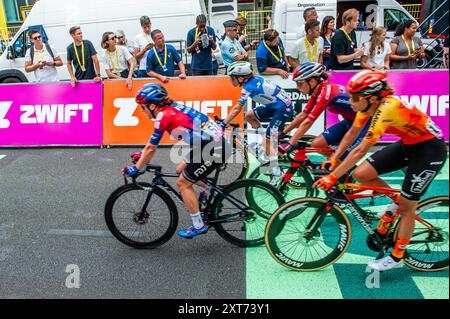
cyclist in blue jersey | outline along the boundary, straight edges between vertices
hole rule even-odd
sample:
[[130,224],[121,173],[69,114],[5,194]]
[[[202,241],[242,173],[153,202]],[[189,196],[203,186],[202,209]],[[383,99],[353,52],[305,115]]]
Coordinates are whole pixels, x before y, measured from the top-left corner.
[[183,200],[194,224],[178,232],[181,237],[192,238],[198,235],[207,233],[208,227],[202,220],[196,192],[192,185],[206,186],[200,182],[223,163],[225,151],[225,142],[222,128],[205,115],[184,105],[176,103],[169,96],[165,88],[159,84],[145,84],[137,94],[136,101],[141,107],[144,113],[151,119],[155,119],[154,131],[150,141],[144,148],[141,155],[136,158],[137,162],[134,166],[123,168],[122,174],[129,177],[136,177],[145,171],[145,167],[151,160],[165,132],[169,132],[176,140],[184,141],[192,147],[188,158],[179,164],[176,171],[180,174],[177,183]]
[[229,67],[227,72],[234,87],[243,87],[241,95],[238,102],[224,121],[225,126],[239,114],[249,98],[262,105],[253,110],[246,112],[246,120],[256,129],[261,126],[261,121],[270,122],[266,132],[265,147],[266,155],[272,160],[277,158],[277,153],[271,145],[271,139],[284,129],[285,123],[291,120],[293,115],[292,102],[285,91],[277,85],[259,76],[255,76],[252,65],[248,62],[241,61],[233,63]]

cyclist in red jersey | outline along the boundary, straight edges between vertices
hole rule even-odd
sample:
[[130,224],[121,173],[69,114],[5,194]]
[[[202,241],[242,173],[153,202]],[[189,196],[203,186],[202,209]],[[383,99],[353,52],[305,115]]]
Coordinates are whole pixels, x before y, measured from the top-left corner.
[[447,156],[447,148],[445,142],[442,138],[442,133],[429,117],[413,106],[408,104],[393,96],[393,91],[387,84],[387,73],[375,70],[365,70],[355,75],[349,82],[350,97],[353,109],[358,113],[353,125],[340,144],[338,149],[331,157],[331,162],[335,161],[338,157],[352,142],[366,123],[370,121],[370,128],[360,145],[350,153],[342,163],[334,169],[332,173],[316,182],[315,186],[326,190],[332,187],[337,181],[342,176],[364,157],[370,149],[381,137],[385,133],[393,134],[398,136],[402,139],[376,152],[354,170],[352,176],[363,184],[380,187],[390,187],[387,183],[378,176],[407,167],[400,197],[391,196],[395,203],[387,210],[394,213],[399,210],[401,217],[397,240],[394,248],[390,255],[378,260],[369,262],[369,267],[381,271],[401,267],[406,248],[414,231],[417,203],[424,194],[445,163]]

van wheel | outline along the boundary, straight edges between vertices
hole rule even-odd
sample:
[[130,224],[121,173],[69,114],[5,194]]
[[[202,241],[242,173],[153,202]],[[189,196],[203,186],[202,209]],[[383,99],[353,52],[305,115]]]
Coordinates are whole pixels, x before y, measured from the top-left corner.
[[3,84],[10,83],[19,83],[23,82],[19,79],[14,77],[10,77],[5,79],[0,83],[5,83]]

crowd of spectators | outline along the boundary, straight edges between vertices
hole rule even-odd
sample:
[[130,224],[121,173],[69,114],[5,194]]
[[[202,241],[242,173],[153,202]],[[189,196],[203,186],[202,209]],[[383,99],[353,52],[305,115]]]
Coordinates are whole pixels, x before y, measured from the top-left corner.
[[[248,42],[248,36],[246,32],[247,18],[240,16],[224,23],[225,32],[221,37],[215,34],[214,29],[207,25],[207,16],[199,15],[196,19],[196,25],[186,33],[186,49],[192,58],[189,70],[187,70],[177,49],[172,44],[166,44],[162,30],[152,30],[152,24],[149,16],[142,16],[140,20],[141,32],[135,36],[134,41],[129,40],[123,30],[109,31],[105,32],[101,40],[101,48],[106,51],[99,59],[95,48],[91,41],[84,39],[81,27],[75,26],[68,31],[74,42],[67,47],[67,66],[73,87],[79,80],[90,80],[101,81],[100,64],[101,62],[109,79],[124,78],[130,91],[132,87],[132,78],[154,77],[165,83],[175,76],[184,79],[188,76],[210,76],[218,74],[219,64],[223,64],[226,68],[235,61],[249,60],[249,50],[256,50],[256,64],[258,72],[263,75],[278,75],[285,79],[293,69],[308,61],[322,63],[327,69],[340,70],[352,70],[358,68],[397,69],[416,69],[418,60],[425,56],[424,47],[420,38],[416,37],[417,25],[413,20],[403,21],[398,27],[394,37],[389,43],[386,39],[387,30],[382,27],[374,27],[368,43],[358,43],[355,31],[360,23],[360,13],[355,9],[346,10],[342,16],[342,28],[336,29],[336,19],[329,15],[319,22],[316,8],[305,8],[303,15],[304,23],[297,34],[297,40],[291,53],[286,56],[285,47],[277,30],[269,29],[261,31],[261,39]],[[37,81],[44,82],[58,81],[58,74],[56,68],[63,65],[62,59],[54,54],[58,52],[51,44],[45,43],[39,31],[31,30],[29,34],[32,44],[26,55],[25,72],[34,72]],[[448,63],[448,39],[444,51],[444,68]],[[354,65],[359,60],[359,66]]]

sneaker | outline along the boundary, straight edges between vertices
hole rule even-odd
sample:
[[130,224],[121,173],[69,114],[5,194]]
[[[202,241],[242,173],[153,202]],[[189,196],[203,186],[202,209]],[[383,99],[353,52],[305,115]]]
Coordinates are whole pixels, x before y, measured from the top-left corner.
[[394,261],[392,257],[390,255],[381,259],[375,260],[370,261],[368,264],[369,267],[380,272],[396,268],[401,268],[403,265],[403,259],[398,262]]
[[189,226],[188,228],[178,231],[178,235],[181,237],[190,239],[194,237],[202,234],[206,234],[208,232],[209,228],[208,226],[204,225],[202,228],[198,229],[197,229],[193,226]]

